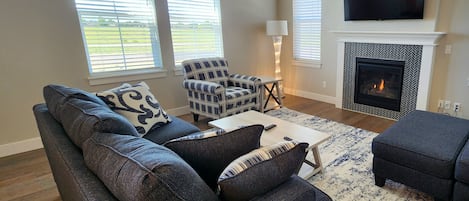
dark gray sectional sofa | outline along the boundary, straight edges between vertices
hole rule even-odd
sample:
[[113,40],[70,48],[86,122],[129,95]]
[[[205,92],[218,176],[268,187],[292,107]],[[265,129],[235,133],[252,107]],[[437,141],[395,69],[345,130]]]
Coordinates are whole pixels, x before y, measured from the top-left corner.
[[402,118],[396,123],[373,140],[372,149],[374,155],[373,162],[373,171],[375,175],[375,181],[377,186],[384,186],[387,178],[415,188],[431,195],[437,200],[469,201],[469,120],[449,116],[425,111],[414,111]]
[[[161,144],[173,139],[200,132],[198,128],[176,117],[171,116],[172,122],[150,132],[143,137],[139,137],[135,129],[125,118],[114,112],[101,100],[94,95],[78,89],[57,85],[49,85],[44,88],[44,96],[46,103],[38,104],[33,107],[34,114],[57,187],[63,200],[86,200],[90,201],[119,200],[220,200],[214,190],[210,188],[193,168],[177,154]],[[317,200],[326,201],[331,200],[329,196],[296,175],[292,175],[289,179],[262,195],[257,196],[252,200]]]

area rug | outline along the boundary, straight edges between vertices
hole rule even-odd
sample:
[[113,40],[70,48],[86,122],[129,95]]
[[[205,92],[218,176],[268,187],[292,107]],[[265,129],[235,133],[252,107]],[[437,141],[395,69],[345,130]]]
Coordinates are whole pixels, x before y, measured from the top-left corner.
[[331,134],[331,138],[327,141],[319,145],[319,149],[324,167],[324,171],[310,178],[308,181],[325,192],[335,201],[364,201],[368,200],[372,201],[429,201],[434,199],[428,195],[406,186],[389,180],[387,180],[385,186],[381,188],[374,185],[374,177],[372,171],[372,161],[373,155],[371,151],[371,143],[373,138],[379,134],[350,126],[329,120],[291,110],[284,107],[280,109],[267,112],[266,114],[291,122],[323,132]]

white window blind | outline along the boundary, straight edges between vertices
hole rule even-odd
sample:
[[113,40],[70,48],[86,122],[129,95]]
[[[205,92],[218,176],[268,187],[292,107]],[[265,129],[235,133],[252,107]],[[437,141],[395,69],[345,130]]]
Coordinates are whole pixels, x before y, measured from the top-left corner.
[[220,0],[168,0],[168,5],[174,53],[175,64],[179,66],[183,60],[192,59],[207,57],[223,57],[223,45],[220,10]]
[[155,5],[153,0],[75,0],[76,6],[80,21],[84,42],[86,47],[90,71],[90,73],[94,73],[116,71],[122,71],[140,69],[158,67],[162,67],[160,48],[156,20],[156,12]]
[[314,63],[319,63],[321,56],[320,57],[321,35],[321,0],[293,0],[293,28],[294,58],[297,62]]

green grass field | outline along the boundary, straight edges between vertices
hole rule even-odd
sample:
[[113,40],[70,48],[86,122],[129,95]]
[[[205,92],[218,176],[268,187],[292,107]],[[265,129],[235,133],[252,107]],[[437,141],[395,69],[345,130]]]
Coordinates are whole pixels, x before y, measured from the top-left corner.
[[[84,32],[85,30],[86,41],[88,48],[89,55],[100,54],[119,54],[123,52],[128,53],[148,53],[152,51],[152,42],[150,29],[146,27],[116,27],[110,26],[108,27],[85,27]],[[194,42],[199,40],[205,44],[216,43],[215,39],[216,37],[215,32],[207,28],[199,27],[196,33],[192,28],[183,29],[183,28],[173,29],[172,37],[174,46],[173,47],[175,52],[182,53],[201,51],[208,51],[216,49],[209,46],[201,46]],[[153,37],[158,34],[153,33]],[[122,38],[123,44],[121,44],[121,36]],[[194,36],[192,37],[186,37],[188,36]]]

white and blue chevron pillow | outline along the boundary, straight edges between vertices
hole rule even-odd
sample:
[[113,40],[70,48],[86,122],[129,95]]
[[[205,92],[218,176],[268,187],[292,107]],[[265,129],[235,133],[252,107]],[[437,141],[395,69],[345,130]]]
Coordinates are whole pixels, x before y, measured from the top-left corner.
[[138,132],[142,136],[146,134],[153,129],[160,127],[165,124],[171,122],[171,118],[167,114],[161,106],[153,94],[150,92],[149,87],[145,82],[141,82],[135,85],[131,85],[126,83],[118,87],[95,94],[102,99],[111,109],[125,117],[134,125]]

